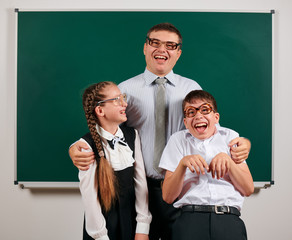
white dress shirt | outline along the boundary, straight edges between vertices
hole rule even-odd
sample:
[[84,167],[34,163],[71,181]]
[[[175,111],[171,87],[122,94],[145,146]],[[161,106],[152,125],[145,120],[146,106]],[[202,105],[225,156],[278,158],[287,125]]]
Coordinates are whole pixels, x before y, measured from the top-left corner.
[[[169,171],[174,172],[182,158],[188,155],[197,154],[203,157],[207,163],[209,165],[213,158],[219,153],[223,152],[230,155],[230,149],[228,145],[231,140],[238,137],[238,133],[230,129],[224,128],[217,125],[217,130],[215,134],[208,139],[202,140],[196,138],[187,130],[180,131],[172,135],[167,144],[162,155],[159,167]],[[196,172],[192,173],[187,167],[182,190],[177,200],[174,204],[174,207],[179,208],[185,205],[197,204],[198,205],[224,205],[237,207],[240,211],[241,210],[244,199],[240,192],[236,190],[227,174],[228,181],[222,178],[218,180],[217,178],[213,179],[211,173],[202,174],[198,175]]]
[[[101,137],[106,158],[110,163],[115,171],[121,170],[134,165],[134,173],[135,195],[136,198],[135,203],[135,208],[137,213],[136,222],[137,220],[136,233],[141,233],[148,234],[151,220],[152,218],[148,208],[148,192],[145,171],[141,150],[141,145],[139,136],[137,131],[135,130],[136,135],[135,142],[135,160],[133,159],[131,150],[128,145],[125,146],[121,144],[117,143],[114,149],[111,148],[106,140],[111,140],[115,137],[124,138],[123,133],[119,127],[116,135],[113,135],[97,125],[97,130]],[[79,170],[80,189],[85,209],[86,229],[89,235],[96,240],[109,240],[107,233],[106,224],[101,208],[100,204],[97,198],[97,190],[95,186],[96,179],[95,174],[97,165],[95,161],[86,172]],[[79,139],[88,145],[89,149],[84,151],[92,151],[92,149],[88,143],[83,139]]]
[[[158,76],[152,73],[146,69],[144,73],[123,82],[118,85],[122,93],[127,93],[128,105],[126,110],[128,121],[128,125],[137,129],[141,138],[142,146],[142,150],[146,172],[147,177],[159,179],[164,178],[164,175],[157,173],[153,168],[155,129],[155,93],[157,89],[157,85],[155,84],[155,80]],[[165,76],[168,80],[166,84],[166,95],[167,117],[168,121],[166,125],[166,142],[172,134],[180,130],[184,129],[183,119],[182,102],[185,96],[192,90],[196,90],[201,89],[198,83],[192,80],[173,73],[173,70]]]

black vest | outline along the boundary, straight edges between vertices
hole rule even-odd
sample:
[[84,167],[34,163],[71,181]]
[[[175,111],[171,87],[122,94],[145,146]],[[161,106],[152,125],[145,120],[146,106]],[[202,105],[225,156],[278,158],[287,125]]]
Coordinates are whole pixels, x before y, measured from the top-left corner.
[[[107,212],[102,211],[106,221],[106,226],[110,240],[134,240],[136,225],[135,197],[134,180],[134,167],[132,166],[120,171],[115,171],[115,175],[117,179],[118,185],[118,198],[112,208]],[[124,135],[126,141],[129,146],[133,152],[133,156],[134,158],[135,142],[135,130],[132,128],[126,126],[126,124],[122,124],[120,127]],[[89,132],[81,138],[85,139],[92,148],[95,154],[97,162],[97,167],[99,162],[100,158],[94,142]],[[85,229],[85,223],[84,221],[83,234],[83,240],[93,240],[87,233]]]

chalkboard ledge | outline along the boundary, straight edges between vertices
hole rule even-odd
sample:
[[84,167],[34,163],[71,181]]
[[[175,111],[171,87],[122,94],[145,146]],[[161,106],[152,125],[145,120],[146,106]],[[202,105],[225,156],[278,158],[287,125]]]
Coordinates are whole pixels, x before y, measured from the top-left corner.
[[18,185],[23,189],[29,188],[27,189],[36,188],[62,188],[71,189],[75,189],[79,188],[79,182],[17,182]]
[[[41,188],[58,188],[75,189],[79,188],[79,182],[19,182],[15,181],[15,185],[19,185],[22,189]],[[254,187],[257,188],[261,188],[265,189],[271,186],[272,185],[274,185],[274,181],[270,181],[272,182],[254,182]]]
[[266,182],[254,182],[254,187],[257,188],[265,189],[269,187],[271,187],[271,185],[274,185],[274,181],[270,181]]

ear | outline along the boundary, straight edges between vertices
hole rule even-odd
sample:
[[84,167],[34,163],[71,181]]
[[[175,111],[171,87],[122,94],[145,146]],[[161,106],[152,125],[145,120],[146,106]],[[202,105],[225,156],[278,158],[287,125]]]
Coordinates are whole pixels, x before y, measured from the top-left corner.
[[104,112],[103,108],[99,106],[98,105],[95,109],[96,116],[99,117],[103,117],[105,113]]
[[145,56],[145,52],[147,47],[147,43],[145,41],[143,51],[143,52]]
[[219,123],[220,115],[217,111],[215,114],[215,123]]
[[187,130],[188,128],[187,127],[186,118],[183,119],[185,127]]
[[182,50],[180,48],[177,53],[177,57],[176,61],[179,59],[182,53]]

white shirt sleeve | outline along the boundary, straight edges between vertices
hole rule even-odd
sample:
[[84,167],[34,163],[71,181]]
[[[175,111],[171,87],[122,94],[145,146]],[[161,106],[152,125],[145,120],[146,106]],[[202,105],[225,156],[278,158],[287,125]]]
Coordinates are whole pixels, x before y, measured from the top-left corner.
[[[90,165],[90,167],[87,171],[83,171],[79,170],[79,178],[80,182],[79,186],[82,197],[83,203],[85,208],[86,230],[89,235],[96,240],[110,240],[107,234],[106,223],[105,219],[102,213],[101,207],[97,195],[97,190],[96,185],[97,187],[96,171],[97,165],[95,160],[94,163]],[[89,146],[89,150],[82,149],[83,152],[92,151],[92,150],[88,143],[83,139],[80,140],[84,142]]]
[[166,145],[162,154],[159,166],[160,168],[173,172],[176,170],[177,166],[182,158],[184,157],[184,149],[185,145],[184,144],[184,139],[180,136],[182,136],[182,131],[181,131],[172,135]]
[[151,224],[152,217],[150,211],[149,213],[148,204],[148,191],[145,171],[143,159],[141,149],[141,144],[139,136],[137,130],[135,130],[136,135],[135,142],[135,155],[134,172],[135,194],[136,198],[135,202],[135,206],[137,214],[136,221],[137,221],[136,232],[137,233],[149,234],[150,222]]

